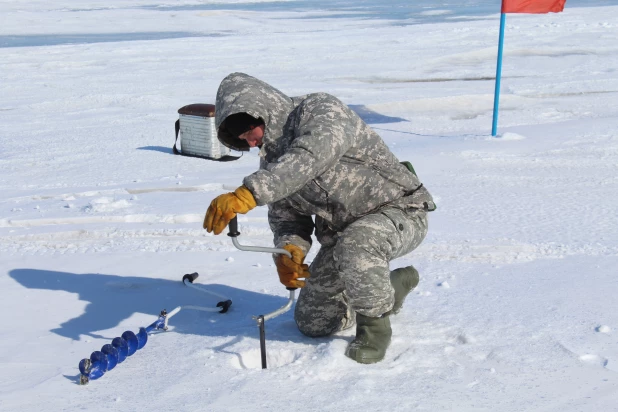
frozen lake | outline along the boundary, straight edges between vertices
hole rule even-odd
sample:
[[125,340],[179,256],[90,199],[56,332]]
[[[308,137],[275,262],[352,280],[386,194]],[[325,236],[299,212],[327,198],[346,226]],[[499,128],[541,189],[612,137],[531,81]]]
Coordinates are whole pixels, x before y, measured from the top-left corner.
[[[226,11],[273,13],[296,13],[296,18],[286,15],[284,19],[376,19],[400,26],[484,19],[500,12],[500,7],[496,0],[435,1],[429,0],[410,1],[404,0],[376,1],[352,1],[346,0],[336,1],[322,0],[318,1],[291,0],[283,1],[189,4],[172,5],[155,1],[137,5],[132,4],[112,7],[85,7],[81,5],[77,7],[49,6],[51,11],[66,15],[100,14],[104,12],[125,10],[137,18],[140,10],[147,12],[157,11],[164,12],[209,12]],[[92,27],[92,33],[82,33],[68,34],[65,27],[58,25],[56,33],[30,33],[26,34],[10,33],[0,29],[0,48],[48,46],[67,44],[84,44],[108,42],[154,40],[196,37],[223,37],[226,33],[214,33],[195,31],[171,31],[167,30],[143,32],[122,32],[106,33],[98,32],[99,26]],[[568,0],[566,8],[618,5],[618,0]]]
[[[498,137],[490,136],[501,1],[286,1],[124,0],[0,0],[0,298],[8,312],[0,332],[0,411],[54,411],[249,411],[530,412],[618,412],[618,312],[615,304],[618,293],[618,1],[568,0],[564,13],[507,16]],[[332,93],[351,107],[379,134],[398,159],[410,161],[440,206],[430,215],[429,233],[420,248],[392,262],[392,268],[415,265],[422,279],[393,321],[393,340],[383,363],[360,366],[343,355],[354,329],[316,340],[300,334],[290,311],[267,321],[268,369],[262,371],[258,329],[252,317],[282,307],[290,294],[280,283],[270,254],[238,251],[227,236],[213,236],[202,229],[203,214],[214,197],[238,187],[260,164],[255,150],[232,162],[215,162],[172,154],[177,109],[190,103],[214,103],[220,80],[235,70],[254,75],[293,97],[317,91]],[[79,386],[78,362],[125,332],[151,324],[162,309],[185,308],[171,320],[169,332],[152,334],[146,347],[87,387]],[[273,246],[267,207],[261,206],[239,218],[242,245]],[[199,272],[198,284],[235,302],[226,315],[190,310],[190,306],[214,307],[219,300],[182,285],[183,274]],[[317,240],[306,258],[311,263],[318,251]]]

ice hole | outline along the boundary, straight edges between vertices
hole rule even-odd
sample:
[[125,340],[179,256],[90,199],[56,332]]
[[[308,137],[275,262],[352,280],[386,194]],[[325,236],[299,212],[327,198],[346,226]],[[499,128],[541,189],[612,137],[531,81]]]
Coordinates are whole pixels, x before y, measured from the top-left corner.
[[[267,349],[267,368],[270,369],[281,367],[291,364],[297,361],[300,356],[297,352],[290,350]],[[232,365],[238,369],[262,369],[261,358],[261,353],[259,348],[250,350],[238,353],[236,357],[232,359]]]

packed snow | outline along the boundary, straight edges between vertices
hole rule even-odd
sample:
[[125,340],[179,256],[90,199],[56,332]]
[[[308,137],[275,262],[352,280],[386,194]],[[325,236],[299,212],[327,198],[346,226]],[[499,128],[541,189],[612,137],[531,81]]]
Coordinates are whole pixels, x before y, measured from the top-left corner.
[[[112,410],[117,411],[529,411],[618,412],[618,276],[618,0],[569,0],[563,14],[507,16],[498,137],[490,136],[499,25],[499,1],[479,0],[460,2],[379,2],[82,0],[64,1],[0,1],[0,292],[5,312],[0,340],[0,411]],[[217,162],[172,154],[177,109],[190,103],[213,103],[220,80],[235,70],[251,74],[293,96],[321,90],[336,95],[361,115],[384,139],[401,160],[410,160],[437,203],[426,240],[417,250],[391,263],[393,268],[414,264],[422,280],[393,321],[393,340],[384,362],[362,366],[343,356],[354,330],[315,340],[299,334],[290,311],[266,322],[267,369],[261,369],[258,327],[253,317],[284,306],[289,294],[279,282],[270,254],[239,251],[228,236],[207,234],[200,225],[213,197],[237,187],[259,164],[254,150],[233,162]],[[122,334],[153,323],[162,309],[184,308],[170,320],[169,331],[151,333],[147,345],[101,378],[80,387],[78,362]],[[264,206],[239,217],[240,244],[273,246]],[[182,284],[183,274],[198,272],[197,286],[234,301],[228,313],[196,311],[189,306],[214,307],[220,299]],[[317,251],[317,241],[307,258],[310,262]]]

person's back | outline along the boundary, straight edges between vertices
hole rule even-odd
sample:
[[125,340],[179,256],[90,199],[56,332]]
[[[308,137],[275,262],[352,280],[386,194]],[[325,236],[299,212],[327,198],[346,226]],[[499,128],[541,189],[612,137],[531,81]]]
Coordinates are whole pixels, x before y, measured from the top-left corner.
[[[341,229],[356,219],[387,205],[404,208],[413,207],[424,207],[433,208],[432,198],[415,175],[410,172],[389,149],[381,137],[366,124],[356,113],[334,96],[326,93],[314,93],[296,97],[290,97],[259,80],[245,74],[235,73],[222,80],[219,95],[233,98],[220,97],[217,101],[217,112],[224,116],[243,111],[264,120],[265,131],[260,153],[261,157],[260,170],[245,178],[242,182],[254,195],[258,204],[269,204],[290,196],[301,212],[322,217],[332,228]],[[216,118],[221,130],[226,128],[222,118]],[[228,143],[234,141],[224,133],[219,132]],[[238,148],[243,143],[237,141],[232,145]],[[419,189],[415,196],[409,196]]]

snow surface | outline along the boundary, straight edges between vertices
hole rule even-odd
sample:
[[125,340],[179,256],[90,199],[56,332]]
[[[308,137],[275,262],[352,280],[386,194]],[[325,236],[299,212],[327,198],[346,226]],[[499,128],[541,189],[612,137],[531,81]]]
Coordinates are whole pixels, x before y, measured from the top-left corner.
[[[618,276],[618,1],[570,1],[562,14],[507,16],[499,137],[490,137],[499,19],[497,1],[421,2],[403,7],[404,2],[355,4],[343,2],[227,2],[132,0],[24,1],[0,1],[0,294],[5,312],[0,339],[0,411],[148,410],[161,411],[618,411]],[[291,311],[266,322],[269,370],[261,370],[258,331],[253,317],[284,305],[288,293],[279,283],[269,254],[237,251],[227,236],[212,236],[201,229],[202,217],[212,197],[236,187],[259,165],[255,151],[227,164],[172,155],[175,110],[189,103],[213,103],[220,79],[232,71],[245,71],[293,95],[323,90],[339,96],[376,129],[400,158],[411,161],[440,206],[430,217],[430,234],[418,250],[393,262],[393,267],[415,264],[422,281],[393,321],[394,339],[384,362],[363,367],[343,356],[353,331],[322,339],[307,339],[296,330]],[[160,310],[189,305],[214,306],[218,300],[181,284],[182,274],[199,271],[197,283],[234,301],[229,314],[183,310],[170,320],[170,331],[151,335],[146,347],[89,386],[78,386],[78,361],[123,332],[151,324]],[[271,246],[272,240],[263,206],[240,218],[241,244]]]

